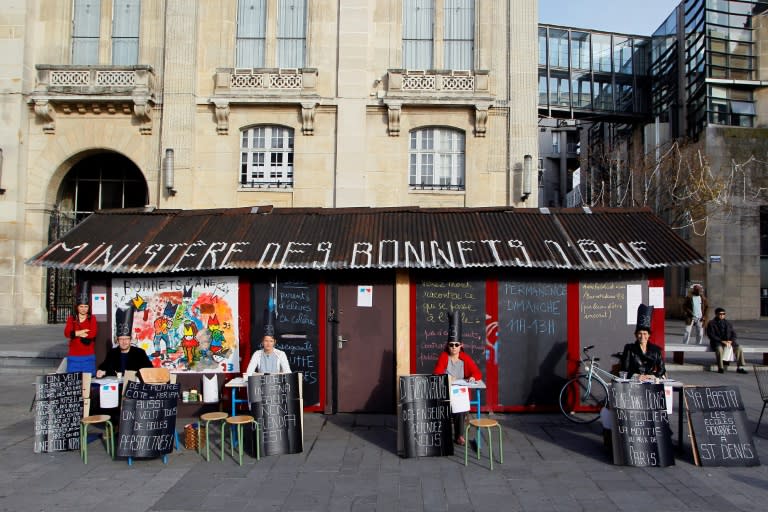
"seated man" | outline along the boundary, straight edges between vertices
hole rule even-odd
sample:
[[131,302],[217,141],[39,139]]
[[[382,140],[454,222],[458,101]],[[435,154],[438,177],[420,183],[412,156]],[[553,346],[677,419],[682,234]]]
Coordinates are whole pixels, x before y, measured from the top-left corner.
[[108,353],[105,360],[99,367],[96,373],[96,377],[100,378],[106,375],[113,376],[119,374],[123,374],[128,370],[137,371],[143,368],[151,368],[152,365],[145,351],[137,347],[131,345],[131,336],[117,336],[118,346],[111,349]]
[[745,363],[743,352],[736,341],[736,334],[731,322],[725,319],[726,311],[722,308],[716,308],[714,319],[709,322],[707,326],[707,335],[709,339],[711,348],[716,354],[716,360],[718,368],[718,373],[724,373],[723,356],[724,350],[728,347],[732,348],[733,357],[737,363],[737,373],[741,373],[745,374],[748,372],[744,369]]

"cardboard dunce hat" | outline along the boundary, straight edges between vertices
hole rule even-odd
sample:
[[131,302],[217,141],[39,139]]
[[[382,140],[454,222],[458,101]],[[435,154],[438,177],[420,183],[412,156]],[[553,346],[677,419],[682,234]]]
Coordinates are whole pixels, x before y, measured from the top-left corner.
[[121,307],[118,307],[115,313],[115,337],[124,336],[132,336],[133,312],[133,308],[129,306],[125,306]]
[[647,331],[650,335],[651,331],[651,321],[654,308],[653,306],[648,306],[644,304],[640,304],[638,307],[637,316],[637,322],[635,332],[636,333],[642,330]]
[[449,321],[448,342],[461,342],[461,312],[450,311],[449,314]]
[[268,336],[276,338],[276,331],[275,326],[276,316],[274,311],[268,308],[264,310],[263,332],[263,336]]
[[89,281],[85,281],[80,284],[77,291],[75,301],[77,305],[90,305],[90,293],[91,289]]

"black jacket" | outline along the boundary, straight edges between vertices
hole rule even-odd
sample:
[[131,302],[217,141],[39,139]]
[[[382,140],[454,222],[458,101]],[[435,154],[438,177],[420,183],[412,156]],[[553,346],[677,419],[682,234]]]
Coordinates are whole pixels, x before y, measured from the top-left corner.
[[113,348],[108,352],[105,360],[97,369],[105,371],[106,375],[114,376],[118,372],[124,373],[127,370],[139,371],[142,368],[151,368],[152,365],[145,351],[135,346],[131,346],[128,352],[124,369],[121,364],[121,352],[119,346]]
[[652,375],[659,378],[663,377],[666,373],[664,362],[661,350],[655,345],[649,342],[646,347],[646,352],[643,354],[638,342],[626,344],[622,353],[620,370],[628,372],[628,378],[635,374],[646,375]]
[[733,348],[738,346],[736,339],[736,333],[730,321],[723,319],[715,318],[709,322],[706,331],[712,350],[716,350],[723,340],[731,340]]

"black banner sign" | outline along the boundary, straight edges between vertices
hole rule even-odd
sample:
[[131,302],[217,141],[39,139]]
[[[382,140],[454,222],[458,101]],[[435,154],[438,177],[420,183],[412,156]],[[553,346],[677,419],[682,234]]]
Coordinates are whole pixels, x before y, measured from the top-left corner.
[[674,465],[674,458],[668,414],[666,410],[666,400],[663,384],[651,384],[635,382],[612,382],[611,405],[613,413],[613,426],[612,433],[614,464],[636,466],[665,466]]
[[34,453],[74,450],[80,450],[79,426],[83,414],[82,373],[64,373],[40,376],[36,378],[35,424]]
[[498,341],[496,345],[496,356],[498,360],[499,403],[507,406],[522,405],[554,405],[558,403],[559,392],[566,380],[567,322],[567,287],[565,282],[551,280],[526,280],[504,281],[500,280],[498,284]]
[[409,375],[400,377],[400,399],[398,405],[398,429],[399,435],[398,450],[401,455],[407,458],[414,457],[453,455],[453,443],[448,376],[444,375]]
[[746,423],[743,403],[737,386],[722,386],[700,387],[687,386],[683,390],[693,442],[694,458],[697,465],[706,466],[756,466],[760,464],[757,451]]
[[120,426],[116,449],[116,454],[121,457],[148,458],[157,457],[171,453],[174,447],[176,420],[180,386],[176,384],[150,384],[132,381],[127,384],[120,413]]
[[301,453],[303,449],[303,434],[302,430],[303,410],[303,402],[301,392],[301,373],[292,373],[288,374],[277,374],[251,375],[248,380],[248,388],[251,413],[259,424],[262,440],[261,455],[271,455]]

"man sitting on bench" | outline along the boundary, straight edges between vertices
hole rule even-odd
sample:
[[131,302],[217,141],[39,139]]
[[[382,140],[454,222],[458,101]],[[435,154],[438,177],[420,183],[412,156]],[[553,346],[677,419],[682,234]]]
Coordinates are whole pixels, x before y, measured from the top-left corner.
[[726,354],[726,361],[735,360],[737,363],[737,373],[745,374],[748,372],[744,369],[745,363],[743,352],[736,341],[736,334],[731,322],[725,319],[726,313],[723,308],[716,308],[714,319],[709,322],[707,326],[707,335],[709,339],[711,348],[716,354],[716,360],[718,368],[718,373],[724,373],[724,351]]

